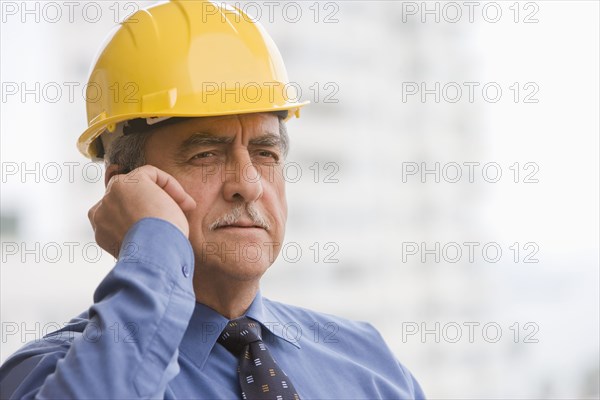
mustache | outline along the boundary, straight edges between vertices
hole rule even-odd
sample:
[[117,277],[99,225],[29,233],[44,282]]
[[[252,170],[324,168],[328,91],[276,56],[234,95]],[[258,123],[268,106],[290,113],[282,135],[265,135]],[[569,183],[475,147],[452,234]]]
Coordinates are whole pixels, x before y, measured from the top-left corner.
[[211,231],[222,227],[232,225],[238,222],[243,217],[247,217],[255,225],[267,230],[269,230],[271,226],[266,218],[257,207],[250,203],[241,203],[237,205],[230,211],[215,220],[209,227]]

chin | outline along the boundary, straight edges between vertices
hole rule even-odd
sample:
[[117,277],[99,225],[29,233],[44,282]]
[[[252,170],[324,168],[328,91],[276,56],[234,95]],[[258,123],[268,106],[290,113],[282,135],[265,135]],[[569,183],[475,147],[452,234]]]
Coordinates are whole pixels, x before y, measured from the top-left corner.
[[217,276],[234,281],[251,281],[260,279],[272,263],[268,263],[267,260],[262,259],[255,262],[251,262],[239,259],[235,260],[232,253],[228,258],[223,259],[215,256],[204,256],[204,262],[200,262],[197,266],[201,275],[205,275],[203,279],[210,279],[209,276]]
[[201,274],[207,277],[219,275],[236,280],[250,280],[259,279],[274,262],[281,248],[281,242],[274,239],[279,236],[261,229],[235,229],[221,229],[204,234],[194,235],[194,231],[190,232],[190,238],[194,251],[197,269],[202,270]]

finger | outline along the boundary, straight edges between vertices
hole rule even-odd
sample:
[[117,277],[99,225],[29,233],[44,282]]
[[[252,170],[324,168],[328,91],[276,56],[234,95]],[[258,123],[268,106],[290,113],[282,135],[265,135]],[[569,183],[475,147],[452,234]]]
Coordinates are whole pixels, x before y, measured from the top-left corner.
[[193,210],[196,206],[195,200],[186,192],[178,181],[171,175],[155,167],[148,170],[150,178],[168,194],[180,207],[184,211]]
[[[114,174],[109,180],[106,186],[105,193],[106,194],[108,194],[110,192],[113,185],[118,182],[120,178],[119,174]],[[121,178],[122,180],[122,177]]]
[[102,202],[102,200],[100,200],[89,209],[88,214],[88,218],[91,224],[94,231],[96,231],[95,215],[98,209]]

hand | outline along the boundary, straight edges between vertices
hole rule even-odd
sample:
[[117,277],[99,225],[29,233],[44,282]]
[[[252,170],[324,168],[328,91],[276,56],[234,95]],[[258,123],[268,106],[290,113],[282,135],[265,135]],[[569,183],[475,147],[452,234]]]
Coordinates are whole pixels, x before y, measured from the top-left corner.
[[125,175],[113,175],[108,183],[104,197],[89,210],[88,216],[95,233],[95,239],[99,246],[117,258],[124,236],[133,224],[142,219],[148,217],[160,218],[172,223],[180,229],[187,238],[189,234],[189,226],[184,211],[190,211],[196,207],[196,203],[175,178],[167,173],[151,165],[144,165]]

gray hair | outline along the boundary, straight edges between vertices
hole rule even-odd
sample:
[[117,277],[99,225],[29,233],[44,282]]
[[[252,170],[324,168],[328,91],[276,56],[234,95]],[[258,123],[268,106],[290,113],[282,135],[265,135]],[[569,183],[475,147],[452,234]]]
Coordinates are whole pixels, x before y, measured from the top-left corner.
[[[104,156],[105,167],[113,164],[120,165],[120,173],[127,173],[141,166],[146,164],[145,155],[145,145],[148,137],[152,130],[143,132],[124,135],[115,138],[106,150]],[[286,125],[284,121],[284,116],[279,113],[273,113],[278,117],[279,125],[279,130],[281,141],[281,149],[285,160],[289,149],[289,138]]]

